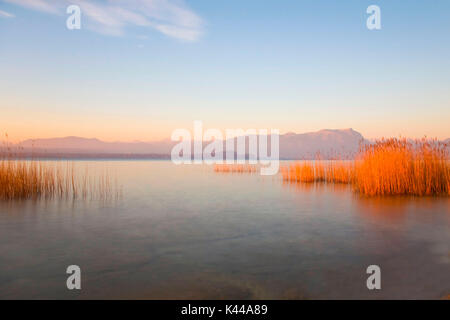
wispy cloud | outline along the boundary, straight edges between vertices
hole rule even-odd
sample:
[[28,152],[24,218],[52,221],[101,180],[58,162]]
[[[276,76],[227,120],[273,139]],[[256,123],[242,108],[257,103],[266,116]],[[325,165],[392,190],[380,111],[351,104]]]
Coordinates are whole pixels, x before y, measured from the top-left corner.
[[127,27],[141,27],[155,30],[162,33],[167,36],[175,38],[184,41],[195,41],[199,39],[203,33],[203,21],[198,15],[186,6],[182,0],[109,0],[99,1],[77,0],[4,0],[7,2],[38,11],[54,14],[65,14],[66,7],[71,4],[75,4],[80,6],[82,14],[82,25],[94,31],[104,34],[120,36],[125,35],[127,31]]
[[5,11],[0,10],[0,17],[3,18],[13,18],[16,16],[13,14],[9,13]]
[[51,13],[57,13],[57,9],[55,5],[58,2],[49,0],[50,1],[44,0],[5,0],[5,2],[7,2],[19,5],[27,8],[41,11]]

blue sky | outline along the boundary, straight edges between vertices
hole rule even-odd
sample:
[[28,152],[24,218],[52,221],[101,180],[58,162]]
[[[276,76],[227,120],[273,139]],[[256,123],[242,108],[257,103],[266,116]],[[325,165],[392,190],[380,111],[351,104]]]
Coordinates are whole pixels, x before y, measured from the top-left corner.
[[[369,138],[385,136],[450,137],[450,1],[444,1],[252,1],[199,1],[125,0],[105,1],[8,0],[0,2],[0,94],[2,98],[0,130],[17,139],[73,135],[111,140],[152,140],[168,137],[175,128],[191,128],[193,120],[202,120],[205,127],[226,128],[278,128],[282,132],[303,132],[331,128],[353,128]],[[65,9],[71,2],[81,6],[81,30],[67,30]],[[381,9],[381,30],[366,29],[366,7],[376,3]]]

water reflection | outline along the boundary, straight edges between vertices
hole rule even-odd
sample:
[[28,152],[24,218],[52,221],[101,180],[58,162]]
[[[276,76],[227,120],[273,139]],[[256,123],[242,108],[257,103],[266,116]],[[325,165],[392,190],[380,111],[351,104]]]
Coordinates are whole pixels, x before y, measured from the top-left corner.
[[285,180],[280,181],[284,187],[296,191],[300,192],[313,193],[311,192],[318,193],[336,192],[339,193],[348,193],[351,188],[348,184],[339,184],[321,182],[319,183],[303,183],[293,182]]
[[[385,223],[400,223],[405,221],[407,215],[414,200],[410,197],[371,197],[373,198],[366,197],[362,197],[356,196],[357,198],[356,204],[358,212],[364,217],[368,219],[375,219]],[[418,204],[418,201],[415,203]]]
[[[211,166],[176,166],[166,161],[109,161],[88,163],[92,167],[107,167],[116,173],[123,190],[123,198],[115,202],[89,201],[29,201],[0,204],[0,298],[153,298],[229,299],[249,298],[260,299],[309,298],[439,298],[450,292],[449,256],[450,232],[449,199],[359,198],[347,185],[305,184],[287,184],[277,177],[263,177],[257,174],[216,174]],[[375,296],[365,288],[366,277],[365,268],[373,262],[382,266],[385,288]],[[65,268],[71,264],[80,264],[84,276],[82,292],[75,295],[64,288]]]
[[342,197],[341,202],[349,201],[349,195],[352,194],[352,198],[355,209],[363,218],[370,220],[379,220],[386,223],[399,223],[407,218],[407,214],[418,211],[430,213],[416,218],[425,219],[432,219],[432,215],[436,212],[438,214],[444,213],[444,216],[450,219],[450,198],[445,196],[427,197],[401,196],[371,197],[361,196],[353,192],[351,186],[346,184],[320,183],[300,183],[281,180],[281,184],[290,191],[297,192],[302,195],[317,196],[333,193],[333,197]]

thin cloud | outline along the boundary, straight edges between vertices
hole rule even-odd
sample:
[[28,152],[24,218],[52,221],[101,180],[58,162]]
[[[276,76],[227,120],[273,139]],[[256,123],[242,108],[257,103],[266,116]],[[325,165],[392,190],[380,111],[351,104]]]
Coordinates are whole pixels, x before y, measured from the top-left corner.
[[15,18],[15,15],[7,12],[5,11],[0,10],[0,17],[5,18]]
[[201,18],[181,1],[173,0],[107,0],[99,2],[84,0],[5,0],[7,2],[38,11],[54,14],[65,14],[65,10],[68,5],[73,4],[80,6],[82,15],[82,26],[99,33],[118,36],[125,35],[127,31],[127,27],[141,27],[155,30],[167,36],[181,40],[190,42],[199,40],[203,33],[203,22]]
[[55,15],[58,11],[57,8],[52,4],[56,1],[38,0],[5,0],[3,1],[7,2],[25,7],[31,9],[49,13],[54,13]]

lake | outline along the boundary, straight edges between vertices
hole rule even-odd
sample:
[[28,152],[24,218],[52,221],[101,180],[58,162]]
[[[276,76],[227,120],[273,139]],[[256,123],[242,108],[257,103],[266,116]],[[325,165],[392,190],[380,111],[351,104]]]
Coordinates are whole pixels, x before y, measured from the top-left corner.
[[[175,165],[168,161],[143,161],[76,161],[76,167],[83,171],[86,166],[92,171],[107,170],[122,186],[122,196],[108,201],[93,199],[0,202],[0,299],[235,299],[438,299],[450,294],[450,198],[413,198],[409,197],[363,198],[353,193],[350,187],[343,185],[285,184],[279,176],[262,176],[255,174],[217,173],[208,165]],[[381,267],[381,290],[368,290],[366,286],[366,267],[374,264]],[[67,290],[66,285],[66,267],[77,264],[81,269],[81,290]]]

